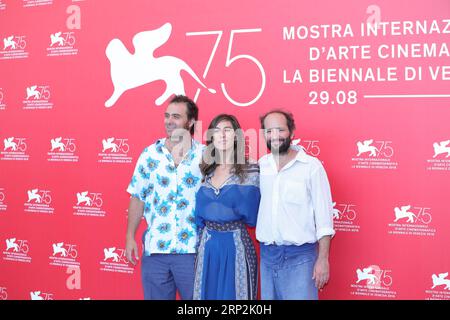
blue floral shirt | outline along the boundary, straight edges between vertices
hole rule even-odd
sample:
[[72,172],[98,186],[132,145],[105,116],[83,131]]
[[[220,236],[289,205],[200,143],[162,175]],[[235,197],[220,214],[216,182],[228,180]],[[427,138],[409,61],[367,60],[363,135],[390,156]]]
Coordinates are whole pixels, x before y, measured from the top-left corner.
[[176,167],[172,156],[164,144],[166,139],[164,138],[158,140],[153,144],[145,148],[137,161],[131,181],[127,189],[128,193],[144,202],[144,214],[148,227],[143,237],[144,247],[144,255],[159,253],[195,253],[195,247],[197,239],[197,231],[194,217],[196,193],[200,187],[202,176],[199,167],[204,147],[205,146],[192,139],[192,146],[180,164]]

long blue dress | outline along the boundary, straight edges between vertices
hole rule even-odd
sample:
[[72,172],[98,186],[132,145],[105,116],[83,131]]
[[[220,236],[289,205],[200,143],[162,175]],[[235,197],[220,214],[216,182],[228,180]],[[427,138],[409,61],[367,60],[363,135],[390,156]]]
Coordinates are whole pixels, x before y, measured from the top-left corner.
[[237,300],[256,299],[257,283],[257,261],[255,248],[247,230],[246,226],[255,227],[260,200],[259,179],[259,169],[257,165],[248,165],[246,178],[242,182],[237,175],[233,175],[217,190],[210,182],[212,174],[205,177],[205,179],[196,195],[195,221],[199,229],[199,237],[195,270],[194,299],[209,300]]

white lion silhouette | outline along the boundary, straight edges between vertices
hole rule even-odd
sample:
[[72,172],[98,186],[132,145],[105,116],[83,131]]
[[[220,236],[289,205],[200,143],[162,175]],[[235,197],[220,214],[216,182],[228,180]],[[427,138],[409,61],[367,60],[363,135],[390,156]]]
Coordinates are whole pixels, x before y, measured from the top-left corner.
[[184,82],[180,75],[181,71],[186,71],[203,87],[213,94],[217,92],[213,89],[207,88],[187,63],[177,57],[171,56],[154,57],[154,50],[166,43],[171,35],[172,27],[171,23],[165,23],[163,26],[155,30],[145,31],[137,33],[133,38],[132,42],[135,49],[134,55],[130,53],[125,46],[122,41],[116,38],[110,41],[106,49],[106,55],[110,62],[111,66],[111,77],[114,88],[112,96],[105,102],[105,106],[109,107],[113,106],[123,93],[128,90],[149,83],[159,80],[163,80],[166,85],[166,90],[155,102],[158,106],[164,103],[168,98],[174,94],[185,94]]
[[60,151],[64,151],[65,149],[65,147],[63,143],[61,142],[62,138],[63,137],[57,137],[59,138],[51,139],[51,143],[52,147],[51,151],[53,151],[58,148],[59,148]]
[[361,272],[361,269],[357,269],[356,271],[357,275],[357,282],[355,283],[359,283],[360,281],[367,280],[367,284],[375,284],[377,279],[376,275],[371,273],[374,270],[370,267],[366,268],[364,268]]
[[450,279],[446,279],[447,275],[448,277],[448,272],[444,273],[442,273],[437,276],[438,275],[434,274],[432,275],[433,285],[432,289],[434,289],[436,286],[445,285],[444,289],[449,290],[450,290]]
[[37,89],[37,85],[32,85],[34,86],[29,87],[26,89],[27,95],[27,100],[33,97],[35,100],[40,98],[40,92],[35,89]]
[[13,40],[14,36],[13,34],[12,36],[10,36],[6,38],[4,38],[4,49],[2,50],[6,50],[9,47],[13,48],[11,49],[16,49],[17,43]]
[[370,152],[369,156],[376,156],[376,151],[378,151],[376,147],[370,145],[373,143],[373,139],[369,139],[371,140],[366,140],[362,142],[359,141],[357,142],[358,152],[357,156],[359,156],[363,153]]
[[105,140],[105,139],[102,140],[103,148],[102,152],[104,152],[108,149],[112,149],[112,152],[117,152],[118,148],[118,145],[112,141],[116,138],[112,137]]
[[119,255],[113,251],[117,250],[116,249],[115,247],[111,247],[113,248],[104,249],[104,261],[105,261],[112,258],[114,262],[118,262],[119,260]]
[[63,248],[64,242],[59,242],[61,243],[54,244],[52,245],[53,249],[53,256],[54,256],[59,253],[62,255],[60,256],[66,257],[67,255],[67,249]]
[[42,291],[33,291],[35,292],[30,292],[31,301],[32,300],[44,300],[44,298],[40,296],[41,292]]
[[28,197],[28,201],[26,202],[32,202],[30,201],[35,200],[36,203],[40,203],[42,202],[42,198],[41,195],[38,194],[38,189],[32,189],[34,190],[29,190],[27,191]]
[[58,46],[63,46],[64,44],[64,38],[61,37],[62,32],[58,32],[54,34],[52,34],[50,35],[51,41],[51,48],[54,44],[58,43]]
[[394,222],[396,222],[400,219],[404,218],[408,218],[407,221],[408,222],[413,223],[416,216],[415,214],[409,211],[407,211],[411,209],[411,205],[406,205],[408,206],[402,206],[400,209],[397,207],[394,208],[395,215],[395,219]]
[[9,239],[6,239],[6,244],[7,246],[6,251],[10,250],[8,249],[13,249],[14,252],[18,252],[19,251],[19,247],[17,243],[15,243],[16,239],[17,238],[13,238]]
[[88,195],[88,191],[84,191],[86,192],[77,193],[77,205],[79,205],[84,202],[85,202],[86,205],[90,206],[92,202],[92,200]]
[[450,140],[446,140],[439,143],[435,142],[436,143],[433,143],[434,150],[434,154],[433,158],[434,158],[440,154],[447,153],[446,158],[450,156],[450,146],[447,146],[450,144]]
[[5,151],[9,148],[10,148],[14,151],[18,150],[17,149],[17,143],[13,141],[14,139],[14,137],[10,137],[5,139],[4,140],[4,151]]

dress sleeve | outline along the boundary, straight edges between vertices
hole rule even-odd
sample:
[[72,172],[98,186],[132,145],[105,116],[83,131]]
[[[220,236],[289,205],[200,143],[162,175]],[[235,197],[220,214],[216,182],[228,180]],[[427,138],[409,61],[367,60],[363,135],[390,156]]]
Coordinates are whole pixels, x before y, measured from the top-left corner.
[[240,186],[241,194],[241,198],[237,207],[238,212],[241,216],[245,223],[252,227],[256,226],[258,210],[261,196],[259,186],[259,167],[256,165],[251,165],[248,171],[248,175],[246,179],[246,183]]
[[194,215],[194,220],[198,231],[204,227],[205,226],[204,222],[204,218],[203,218],[201,213],[203,204],[201,192],[200,191],[202,190],[198,190],[196,194],[196,201]]

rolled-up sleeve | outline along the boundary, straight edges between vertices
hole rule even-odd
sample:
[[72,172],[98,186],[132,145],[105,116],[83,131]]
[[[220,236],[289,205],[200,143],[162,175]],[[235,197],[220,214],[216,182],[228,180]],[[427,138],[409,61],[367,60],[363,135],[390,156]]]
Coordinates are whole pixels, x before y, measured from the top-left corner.
[[330,187],[326,172],[322,165],[320,163],[317,168],[311,173],[311,194],[316,230],[316,236],[318,240],[325,236],[329,236],[333,237],[335,235],[335,231],[333,227],[333,207]]

